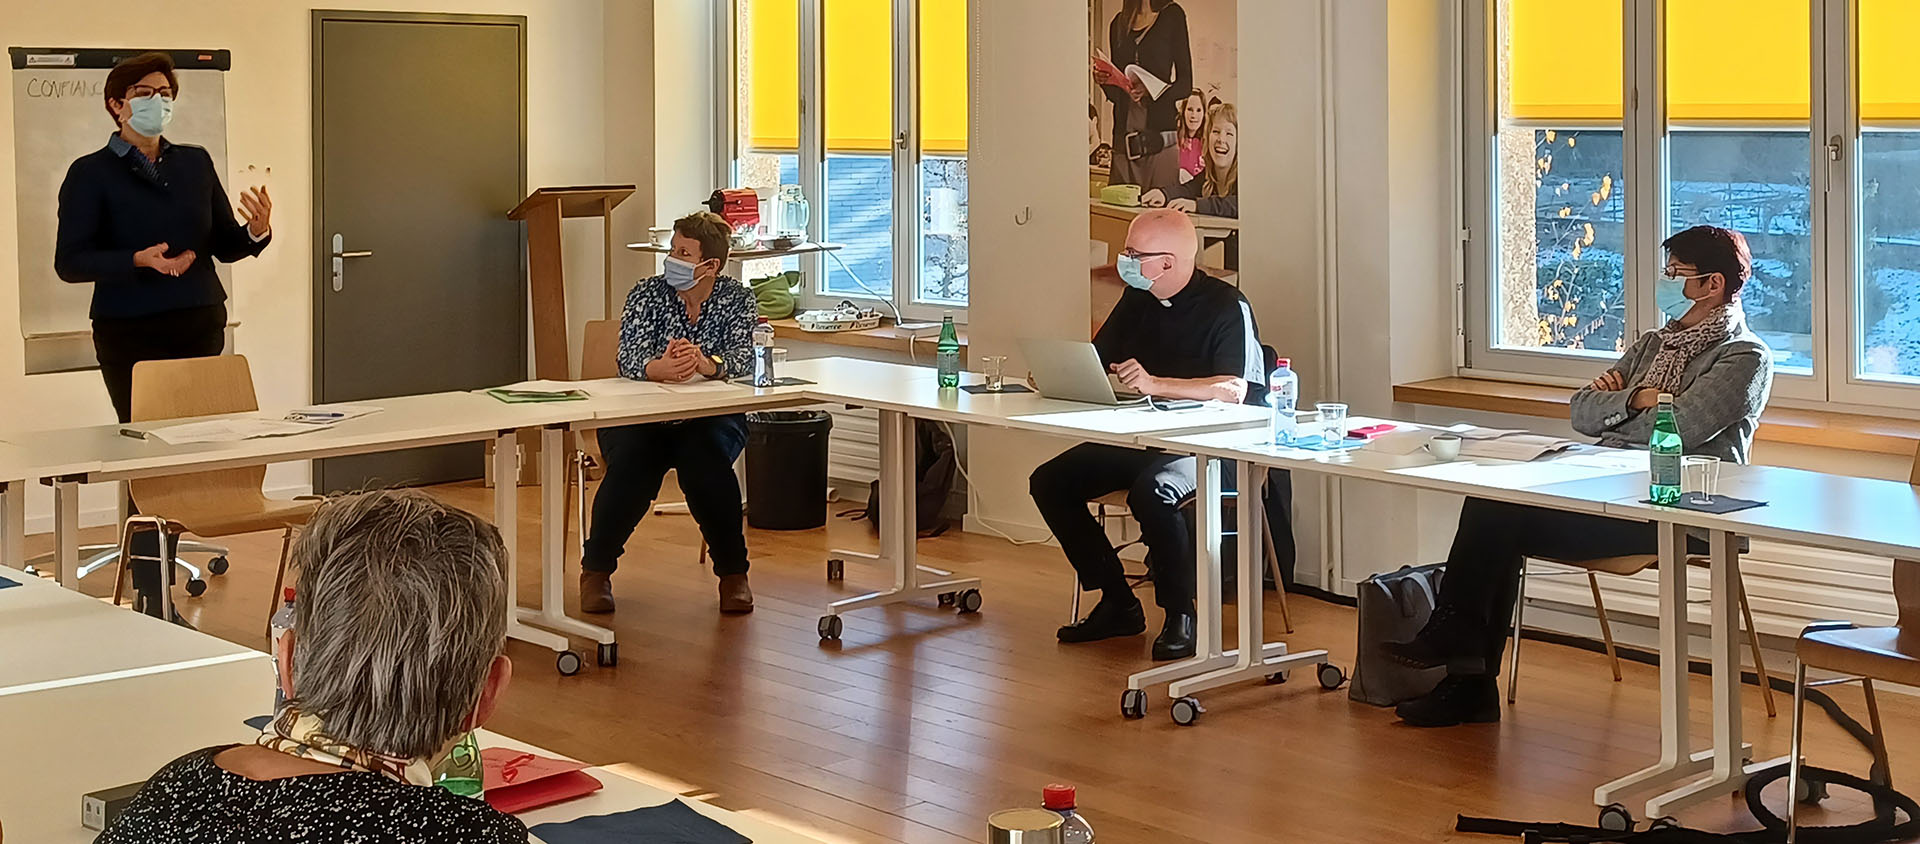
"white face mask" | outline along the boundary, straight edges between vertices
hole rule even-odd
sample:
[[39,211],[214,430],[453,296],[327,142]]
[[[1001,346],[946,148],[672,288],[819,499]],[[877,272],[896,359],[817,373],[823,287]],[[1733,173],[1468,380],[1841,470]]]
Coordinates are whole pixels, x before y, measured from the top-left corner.
[[127,125],[143,136],[151,138],[161,135],[170,123],[173,115],[174,105],[173,101],[157,94],[128,100],[129,110]]

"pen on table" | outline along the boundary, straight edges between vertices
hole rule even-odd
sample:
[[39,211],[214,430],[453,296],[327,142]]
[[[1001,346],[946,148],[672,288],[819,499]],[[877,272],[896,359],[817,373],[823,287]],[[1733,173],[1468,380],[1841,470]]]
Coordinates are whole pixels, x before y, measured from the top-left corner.
[[336,420],[345,418],[346,414],[342,412],[308,412],[296,411],[288,414],[287,419],[293,421]]
[[148,439],[149,433],[131,428],[122,428],[119,433],[123,436],[136,439],[144,440]]

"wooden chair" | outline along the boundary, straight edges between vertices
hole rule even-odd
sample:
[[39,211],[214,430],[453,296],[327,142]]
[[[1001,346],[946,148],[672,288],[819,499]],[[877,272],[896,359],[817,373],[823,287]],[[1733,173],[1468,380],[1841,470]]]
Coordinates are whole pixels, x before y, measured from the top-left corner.
[[[1898,614],[1894,627],[1858,628],[1847,622],[1817,622],[1804,629],[1796,643],[1796,664],[1788,785],[1787,842],[1796,841],[1799,801],[1790,797],[1801,794],[1803,734],[1806,690],[1811,687],[1858,681],[1863,685],[1873,742],[1869,749],[1874,760],[1869,780],[1877,784],[1891,786],[1888,752],[1873,683],[1876,679],[1909,686],[1920,686],[1920,560],[1894,560],[1892,583]],[[1808,668],[1837,672],[1843,677],[1810,683],[1806,677]],[[1920,454],[1916,456],[1909,482],[1920,487]]]
[[[591,320],[584,325],[580,366],[580,380],[594,380],[620,377],[618,358],[621,324],[619,319]],[[604,473],[605,461],[598,442],[597,431],[579,431],[571,457],[577,521],[583,553],[587,534],[588,518],[587,483]],[[697,561],[704,566],[707,558],[707,544],[702,538]]]
[[[160,534],[163,560],[171,560],[177,536],[188,533],[208,539],[271,530],[283,531],[282,549],[266,618],[280,605],[293,532],[304,526],[319,503],[317,497],[289,500],[269,499],[262,490],[267,467],[260,465],[130,481],[129,493],[142,515],[130,517],[122,529],[118,572],[113,595],[116,605],[121,599],[132,536],[146,529]],[[258,408],[248,363],[242,355],[226,355],[214,357],[140,362],[134,367],[131,418],[136,423],[221,414],[257,412]]]
[[[1584,571],[1590,588],[1605,647],[1615,682],[1622,681],[1621,668],[1597,576],[1602,573],[1626,577],[1657,567],[1660,558],[1656,554],[1611,557],[1587,560],[1570,560],[1542,557],[1536,559]],[[1743,580],[1737,596],[1767,715],[1773,718],[1777,713],[1770,681]],[[1527,573],[1523,566],[1514,614],[1509,670],[1507,700],[1510,705],[1516,700],[1520,645],[1525,607],[1526,583],[1530,578],[1577,574],[1582,572]],[[1706,557],[1689,556],[1687,562],[1689,566],[1706,567],[1711,563]]]
[[[1276,583],[1284,630],[1288,633],[1293,633],[1284,580],[1280,571],[1276,550],[1272,537],[1272,525],[1267,521],[1262,532],[1268,573]],[[1121,490],[1100,497],[1089,503],[1095,510],[1095,518],[1105,530],[1110,519],[1130,517],[1131,513],[1127,505],[1128,490]],[[1072,595],[1070,623],[1078,622],[1082,592],[1076,579]],[[1129,585],[1135,588],[1152,580],[1150,572],[1126,574]],[[1114,547],[1116,553],[1142,541],[1136,538]],[[1228,491],[1224,500],[1237,506],[1237,494]],[[1190,497],[1180,505],[1182,509],[1192,506],[1194,500]],[[1262,518],[1267,518],[1263,509]]]

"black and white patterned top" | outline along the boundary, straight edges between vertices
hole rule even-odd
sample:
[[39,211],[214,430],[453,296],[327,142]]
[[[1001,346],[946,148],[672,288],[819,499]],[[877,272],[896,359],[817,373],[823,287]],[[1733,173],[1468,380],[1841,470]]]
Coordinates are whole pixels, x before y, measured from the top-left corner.
[[212,760],[231,745],[194,751],[168,764],[144,785],[124,812],[96,839],[95,844],[278,844],[300,840],[333,844],[526,844],[527,834],[524,824],[479,800],[456,795],[441,788],[410,785],[373,773],[354,771],[256,781],[220,768]]
[[623,312],[621,340],[617,358],[621,376],[634,380],[646,380],[645,366],[662,355],[672,339],[687,339],[699,346],[704,353],[720,357],[716,378],[725,379],[752,374],[752,333],[757,321],[757,298],[747,286],[727,276],[716,277],[710,297],[702,304],[697,322],[688,319],[685,303],[660,275],[641,280],[630,292]]

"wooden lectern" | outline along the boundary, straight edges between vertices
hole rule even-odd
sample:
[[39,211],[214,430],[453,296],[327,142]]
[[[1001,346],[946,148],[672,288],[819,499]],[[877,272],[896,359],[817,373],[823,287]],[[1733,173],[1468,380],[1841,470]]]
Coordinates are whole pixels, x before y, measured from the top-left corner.
[[635,185],[548,187],[537,189],[510,212],[508,218],[527,222],[529,250],[529,285],[533,330],[533,352],[536,379],[569,380],[568,324],[562,254],[561,221],[568,218],[602,217],[605,255],[605,318],[618,318],[613,299],[612,231],[611,210],[635,192]]

